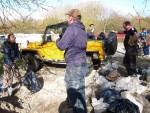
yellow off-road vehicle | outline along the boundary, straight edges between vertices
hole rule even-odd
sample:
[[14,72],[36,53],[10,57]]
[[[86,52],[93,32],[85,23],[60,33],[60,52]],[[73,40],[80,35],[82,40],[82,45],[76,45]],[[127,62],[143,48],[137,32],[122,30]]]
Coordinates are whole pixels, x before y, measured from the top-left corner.
[[[63,23],[54,24],[56,25],[51,25],[47,26],[44,32],[43,39],[42,37],[43,41],[41,42],[29,42],[27,48],[25,48],[21,50],[23,58],[25,59],[26,63],[29,66],[27,67],[36,71],[37,70],[38,70],[41,65],[41,62],[48,62],[54,64],[60,64],[65,63],[64,58],[64,51],[59,50],[56,45],[56,43],[51,41],[51,32],[57,33],[61,34],[60,35],[61,38],[62,36],[65,31],[67,27],[68,26],[66,22],[61,22]],[[87,47],[87,59],[89,63],[94,64],[94,66],[99,66],[101,61],[103,61],[105,58],[104,45],[102,41],[98,40],[88,40]]]

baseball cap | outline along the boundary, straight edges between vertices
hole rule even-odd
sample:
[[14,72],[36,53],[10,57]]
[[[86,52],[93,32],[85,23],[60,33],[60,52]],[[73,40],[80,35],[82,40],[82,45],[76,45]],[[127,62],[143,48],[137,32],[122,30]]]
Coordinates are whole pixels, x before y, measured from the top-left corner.
[[71,16],[73,17],[77,17],[82,15],[81,14],[79,10],[77,9],[72,9],[67,13],[65,14]]

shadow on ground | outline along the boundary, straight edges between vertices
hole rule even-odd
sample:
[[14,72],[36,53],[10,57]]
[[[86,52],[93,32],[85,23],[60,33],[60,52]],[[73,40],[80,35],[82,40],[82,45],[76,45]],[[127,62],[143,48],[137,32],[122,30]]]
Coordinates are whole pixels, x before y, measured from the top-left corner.
[[69,106],[67,101],[63,101],[60,105],[58,111],[60,113],[73,113],[73,111],[71,107]]
[[[15,96],[8,96],[10,97],[6,97],[0,98],[0,102],[5,102],[10,104],[14,106],[15,107],[22,109],[23,109],[23,108],[19,102],[19,98]],[[1,112],[0,111],[0,113],[1,113]],[[3,112],[2,111],[2,113],[3,113]]]

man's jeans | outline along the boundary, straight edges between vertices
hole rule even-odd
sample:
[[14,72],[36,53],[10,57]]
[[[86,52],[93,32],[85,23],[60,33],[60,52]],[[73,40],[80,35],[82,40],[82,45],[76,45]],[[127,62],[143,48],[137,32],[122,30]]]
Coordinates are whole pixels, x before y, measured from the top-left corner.
[[86,110],[85,93],[85,76],[87,75],[88,69],[87,65],[88,64],[84,63],[79,66],[67,66],[66,69],[65,80],[67,91],[67,98],[69,102],[69,103],[73,109],[74,111],[74,113],[84,113],[88,112]]

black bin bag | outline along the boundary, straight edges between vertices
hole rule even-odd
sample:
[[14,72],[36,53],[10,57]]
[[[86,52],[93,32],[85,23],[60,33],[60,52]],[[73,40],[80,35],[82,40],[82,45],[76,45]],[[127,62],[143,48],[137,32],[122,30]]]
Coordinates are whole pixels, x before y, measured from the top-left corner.
[[36,75],[33,71],[30,71],[26,73],[24,77],[21,78],[22,84],[28,88],[26,89],[29,89],[32,93],[36,93],[37,92],[42,88],[42,86]]
[[133,103],[127,99],[117,99],[111,103],[110,104],[105,113],[140,113],[138,106]]

